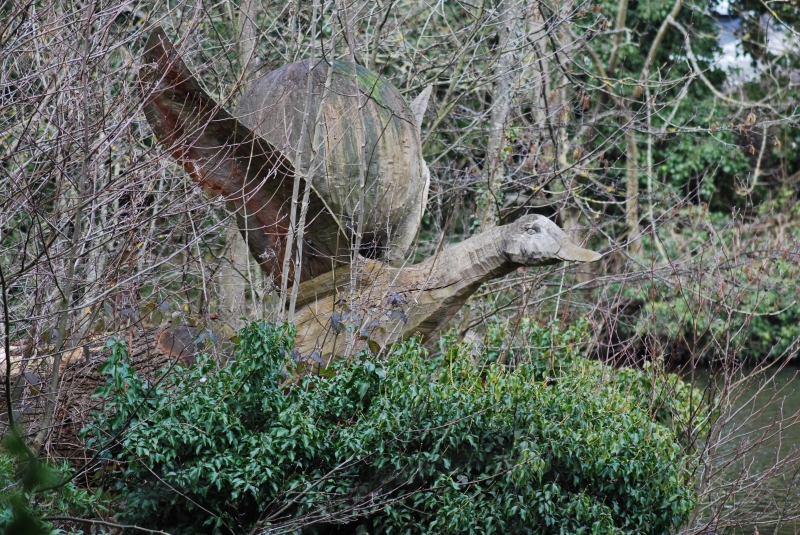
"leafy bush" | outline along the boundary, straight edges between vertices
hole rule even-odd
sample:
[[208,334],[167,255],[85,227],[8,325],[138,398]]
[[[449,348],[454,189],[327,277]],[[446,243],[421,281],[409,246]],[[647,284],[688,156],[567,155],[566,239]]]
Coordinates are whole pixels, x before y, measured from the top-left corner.
[[16,430],[12,429],[3,440],[3,446],[0,454],[0,529],[4,533],[20,535],[46,535],[49,531],[49,526],[42,521],[41,514],[31,503],[32,493],[40,486],[49,486],[52,482],[52,475],[47,466],[39,462],[35,455],[26,445]]
[[[640,409],[648,412],[654,421],[674,428],[679,434],[692,427],[695,436],[704,434],[711,414],[709,405],[700,390],[694,389],[675,374],[667,374],[655,369],[653,363],[645,362],[640,370],[627,367],[615,369],[581,356],[591,338],[588,321],[581,317],[566,326],[554,321],[543,327],[528,317],[523,317],[516,328],[509,321],[496,321],[488,323],[480,360],[484,363],[494,363],[500,359],[512,366],[523,364],[533,370],[537,381],[545,381],[549,378],[568,377],[580,377],[596,381],[600,388],[611,391],[625,392]],[[463,348],[451,345],[456,351]]]
[[[126,468],[116,476],[122,489],[121,515],[138,524],[181,533],[237,533],[256,528],[279,532],[417,533],[667,533],[685,522],[693,506],[682,450],[670,428],[653,420],[636,391],[614,386],[614,373],[596,374],[602,367],[579,357],[581,329],[551,334],[553,350],[543,349],[539,358],[508,365],[491,362],[491,343],[480,366],[471,363],[469,348],[447,340],[433,357],[415,339],[396,346],[382,364],[367,355],[340,366],[334,376],[299,376],[290,357],[294,334],[293,326],[254,322],[242,331],[234,359],[220,372],[207,356],[183,375],[168,375],[159,386],[143,381],[127,366],[124,343],[116,343],[104,371],[110,378],[101,395],[111,395],[111,410],[90,430],[97,438],[121,433],[121,440],[104,452]],[[545,374],[544,361],[561,363]],[[540,335],[543,328],[527,328]]]
[[8,535],[44,535],[62,533],[46,521],[45,515],[62,516],[77,516],[86,515],[93,511],[105,510],[102,492],[91,494],[79,488],[70,481],[66,467],[55,467],[39,459],[35,452],[28,447],[16,429],[11,429],[4,438],[0,450],[0,533]]
[[[736,354],[752,359],[777,358],[795,346],[800,335],[800,304],[797,300],[799,275],[797,245],[800,240],[800,229],[792,222],[800,218],[800,208],[792,202],[791,192],[785,191],[783,197],[762,206],[747,218],[742,215],[725,215],[691,207],[680,210],[677,217],[663,226],[659,234],[668,257],[675,259],[675,275],[669,278],[656,279],[656,284],[645,291],[629,290],[629,297],[641,300],[642,307],[633,330],[660,339],[670,352],[715,357]],[[690,257],[693,269],[683,267]],[[681,259],[681,251],[688,252]]]

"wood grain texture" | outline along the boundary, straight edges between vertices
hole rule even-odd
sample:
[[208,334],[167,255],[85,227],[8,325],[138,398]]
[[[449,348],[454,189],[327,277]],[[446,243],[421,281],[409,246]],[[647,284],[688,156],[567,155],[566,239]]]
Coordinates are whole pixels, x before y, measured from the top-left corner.
[[[152,33],[146,45],[145,65],[140,72],[145,114],[156,135],[193,179],[205,190],[223,195],[235,204],[239,212],[246,211],[248,215],[247,238],[251,251],[264,271],[279,277],[289,222],[289,205],[294,177],[292,163],[277,149],[230,115],[205,92],[180,59],[161,28]],[[300,280],[306,280],[330,270],[335,258],[345,262],[349,259],[348,243],[338,224],[317,195],[311,194],[305,236],[313,244],[304,248]],[[290,272],[290,282],[295,278]]]
[[303,283],[299,289],[305,305],[294,318],[298,333],[296,346],[303,357],[315,353],[326,362],[346,355],[342,325],[349,323],[355,328],[356,350],[369,348],[374,351],[416,334],[426,340],[446,324],[476,290],[486,281],[503,276],[522,266],[543,266],[565,261],[591,262],[600,259],[600,254],[574,245],[562,230],[544,216],[528,215],[511,224],[494,228],[446,249],[439,254],[417,265],[399,268],[380,262],[361,259],[355,302],[349,302],[349,277],[335,277],[329,273]]
[[[282,150],[287,158],[295,162],[305,110],[306,88],[310,69],[312,78],[312,136],[315,156],[310,169],[313,187],[353,243],[354,220],[363,208],[365,216],[361,253],[366,256],[384,259],[392,263],[401,262],[418,231],[429,184],[426,164],[423,160],[418,126],[408,103],[388,80],[359,66],[354,74],[351,64],[343,62],[309,64],[305,61],[288,64],[255,80],[244,96],[237,110],[239,119],[264,139]],[[359,151],[363,151],[366,164],[364,206],[359,206]],[[362,94],[363,131],[358,109],[357,91]],[[331,85],[326,90],[329,73]]]

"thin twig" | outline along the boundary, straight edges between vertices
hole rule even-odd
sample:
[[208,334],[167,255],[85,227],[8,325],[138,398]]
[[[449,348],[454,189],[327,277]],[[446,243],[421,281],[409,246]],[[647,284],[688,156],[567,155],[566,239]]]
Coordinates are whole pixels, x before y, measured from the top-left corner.
[[48,516],[43,519],[48,522],[53,521],[62,521],[89,524],[114,528],[118,529],[139,531],[144,533],[148,533],[156,535],[174,535],[167,532],[158,530],[153,530],[134,525],[116,523],[103,520],[91,519],[86,519],[68,516]]

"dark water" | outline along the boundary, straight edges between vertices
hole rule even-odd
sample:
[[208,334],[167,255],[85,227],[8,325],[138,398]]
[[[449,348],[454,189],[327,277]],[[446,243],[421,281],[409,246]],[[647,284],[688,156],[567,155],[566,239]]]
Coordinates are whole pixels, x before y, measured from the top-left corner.
[[701,389],[716,388],[718,393],[727,383],[730,402],[722,408],[724,425],[711,435],[706,445],[707,458],[712,461],[698,472],[708,476],[709,486],[716,491],[707,493],[701,505],[701,520],[716,518],[720,521],[716,527],[701,532],[720,534],[753,534],[758,530],[759,535],[800,535],[800,371],[796,368],[760,370],[745,370],[729,374],[726,381],[721,375],[695,371],[695,387]]

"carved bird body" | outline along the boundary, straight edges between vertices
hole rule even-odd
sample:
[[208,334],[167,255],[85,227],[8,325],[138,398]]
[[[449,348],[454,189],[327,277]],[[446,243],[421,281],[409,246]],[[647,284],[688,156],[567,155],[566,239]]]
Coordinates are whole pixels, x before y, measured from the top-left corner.
[[[202,188],[222,194],[236,206],[240,228],[264,272],[280,276],[289,230],[293,184],[310,180],[297,313],[298,351],[319,361],[367,347],[376,350],[415,333],[428,337],[445,324],[483,282],[506,274],[521,266],[539,266],[565,261],[591,262],[601,255],[572,244],[564,232],[544,216],[528,215],[510,224],[494,228],[448,248],[417,265],[403,265],[404,254],[418,232],[430,179],[422,154],[419,129],[429,89],[410,106],[388,81],[364,69],[335,64],[301,62],[288,65],[255,81],[234,118],[205,93],[178,56],[160,28],[149,37],[141,75],[145,114],[157,137]],[[311,117],[307,145],[303,147],[302,123]],[[352,250],[355,243],[362,243],[357,255]],[[351,329],[341,337],[343,323]]]

